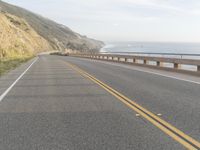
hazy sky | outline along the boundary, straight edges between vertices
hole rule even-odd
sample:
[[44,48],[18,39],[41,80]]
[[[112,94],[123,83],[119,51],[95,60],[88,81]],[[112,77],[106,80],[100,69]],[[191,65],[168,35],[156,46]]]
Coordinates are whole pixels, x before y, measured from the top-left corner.
[[3,0],[12,3],[16,5],[21,6],[65,25],[66,25],[75,31],[88,36],[105,41],[163,41],[186,42],[200,42],[200,0]]

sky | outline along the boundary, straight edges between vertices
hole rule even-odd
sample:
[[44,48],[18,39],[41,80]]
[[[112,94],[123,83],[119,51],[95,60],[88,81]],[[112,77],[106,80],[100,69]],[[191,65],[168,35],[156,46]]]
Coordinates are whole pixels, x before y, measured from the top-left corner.
[[69,27],[73,30],[83,35],[104,41],[147,41],[170,42],[200,42],[200,0],[5,0],[4,1],[17,5],[54,20]]

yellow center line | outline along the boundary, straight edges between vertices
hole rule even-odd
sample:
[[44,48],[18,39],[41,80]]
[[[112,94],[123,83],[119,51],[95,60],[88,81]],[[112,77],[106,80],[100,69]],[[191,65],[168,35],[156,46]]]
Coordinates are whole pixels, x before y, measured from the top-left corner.
[[76,66],[68,62],[64,62],[73,69],[78,72],[83,76],[90,79],[91,80],[100,86],[114,96],[119,100],[125,104],[136,112],[142,116],[157,127],[165,133],[181,144],[188,149],[192,150],[196,150],[200,149],[200,143],[191,137],[187,135],[178,129],[162,119],[156,115],[149,111],[132,100],[128,98],[101,81],[97,79],[93,76]]

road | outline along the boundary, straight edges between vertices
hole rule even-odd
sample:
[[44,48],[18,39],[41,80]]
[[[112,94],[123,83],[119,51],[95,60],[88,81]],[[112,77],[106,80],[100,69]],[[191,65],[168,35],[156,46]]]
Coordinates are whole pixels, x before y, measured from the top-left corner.
[[[131,69],[135,67],[126,67],[126,65],[117,65],[110,63],[71,57],[54,56],[42,55],[36,60],[32,60],[4,76],[0,78],[0,95],[2,95],[16,80],[23,73],[23,75],[2,98],[0,102],[0,149],[7,150],[33,150],[31,149],[54,150],[91,150],[95,149],[104,150],[130,150],[134,149],[139,150],[160,150],[185,149],[184,144],[173,138],[164,132],[157,126],[121,101],[115,96],[107,90],[100,86],[90,79],[79,72],[71,65],[75,65],[103,82],[151,112],[157,115],[162,119],[180,130],[197,141],[200,141],[200,84],[176,79]],[[30,65],[30,69],[26,70]]]

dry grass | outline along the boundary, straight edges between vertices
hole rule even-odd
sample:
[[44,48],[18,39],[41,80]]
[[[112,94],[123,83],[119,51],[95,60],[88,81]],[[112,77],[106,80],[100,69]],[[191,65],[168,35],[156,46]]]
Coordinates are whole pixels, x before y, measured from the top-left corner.
[[6,13],[0,13],[0,57],[14,57],[24,55],[29,55],[38,53],[38,52],[46,50],[51,49],[51,47],[47,41],[42,37],[35,32],[29,24],[23,19],[13,15]]
[[22,63],[25,62],[31,58],[36,54],[41,51],[44,51],[45,49],[49,49],[51,48],[47,41],[35,32],[29,24],[23,19],[13,15],[6,13],[1,13],[0,11],[0,76],[1,76],[10,70],[14,69]]
[[0,76],[1,76],[11,70],[15,68],[21,64],[25,62],[26,62],[32,58],[34,57],[32,56],[28,56],[24,57],[20,57],[8,58],[0,59]]

